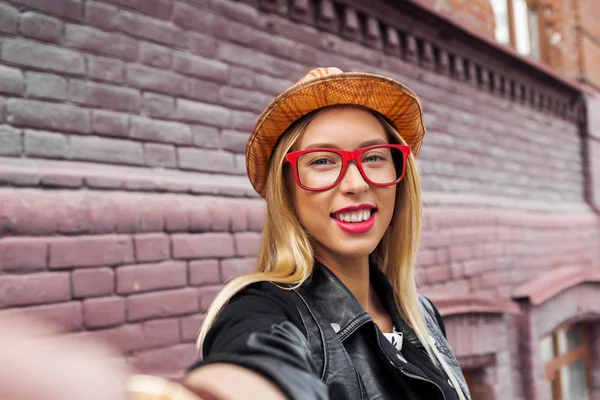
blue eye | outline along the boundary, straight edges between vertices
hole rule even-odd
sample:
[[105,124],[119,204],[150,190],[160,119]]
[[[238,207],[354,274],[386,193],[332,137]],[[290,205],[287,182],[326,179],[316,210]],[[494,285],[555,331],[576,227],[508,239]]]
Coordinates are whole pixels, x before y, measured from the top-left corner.
[[313,165],[322,165],[320,166],[328,165],[331,161],[327,159],[323,158],[319,158],[321,159],[317,159],[312,162]]
[[363,162],[368,162],[366,163],[372,162],[370,163],[381,161],[383,160],[383,158],[377,155],[371,155],[367,157],[366,157]]

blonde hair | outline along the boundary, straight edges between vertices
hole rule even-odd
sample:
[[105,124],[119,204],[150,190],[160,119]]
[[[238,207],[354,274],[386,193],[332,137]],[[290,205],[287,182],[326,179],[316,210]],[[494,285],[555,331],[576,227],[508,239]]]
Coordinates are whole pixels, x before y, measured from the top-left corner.
[[[269,281],[278,285],[289,285],[293,288],[300,286],[312,273],[314,259],[313,248],[307,233],[300,224],[293,209],[287,188],[284,174],[285,156],[293,147],[314,117],[321,111],[317,110],[301,118],[288,128],[279,141],[272,154],[268,172],[266,198],[267,209],[262,240],[259,251],[257,271],[235,278],[224,287],[214,300],[208,310],[197,341],[197,346],[200,352],[207,333],[222,309],[233,296],[241,290],[256,282]],[[371,256],[371,260],[387,275],[397,295],[396,301],[400,314],[413,329],[434,362],[436,362],[429,343],[426,339],[428,334],[416,287],[415,264],[420,238],[422,211],[420,178],[417,168],[416,160],[411,152],[408,158],[404,180],[398,186],[392,223]],[[401,144],[405,142],[396,128],[384,117],[378,113],[371,111],[379,121],[391,140]]]

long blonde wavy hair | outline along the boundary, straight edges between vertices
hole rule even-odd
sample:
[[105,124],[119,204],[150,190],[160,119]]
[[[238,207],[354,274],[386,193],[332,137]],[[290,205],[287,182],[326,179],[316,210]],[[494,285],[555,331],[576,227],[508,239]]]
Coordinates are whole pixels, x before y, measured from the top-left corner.
[[[235,278],[225,286],[215,298],[208,310],[197,341],[198,350],[202,354],[202,346],[207,333],[223,308],[234,295],[246,287],[256,282],[269,281],[289,289],[300,286],[312,273],[314,258],[313,248],[309,236],[300,223],[293,209],[286,183],[284,167],[285,163],[285,156],[296,144],[308,125],[323,108],[304,116],[289,127],[279,140],[272,154],[268,172],[266,196],[266,216],[263,234],[258,257],[257,271]],[[380,267],[390,280],[396,294],[398,308],[403,318],[411,326],[431,357],[435,361],[427,336],[427,330],[417,291],[416,276],[414,267],[420,239],[422,211],[420,178],[415,158],[411,152],[408,158],[405,176],[397,187],[395,209],[391,224],[371,256],[371,260]],[[371,111],[381,124],[392,142],[406,144],[396,128],[377,112]]]

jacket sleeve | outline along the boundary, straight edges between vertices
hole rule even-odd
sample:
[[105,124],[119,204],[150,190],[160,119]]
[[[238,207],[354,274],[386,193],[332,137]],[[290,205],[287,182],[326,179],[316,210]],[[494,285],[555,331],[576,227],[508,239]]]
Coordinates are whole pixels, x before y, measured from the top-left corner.
[[209,331],[203,345],[204,359],[193,365],[189,370],[212,363],[230,363],[247,368],[262,375],[275,384],[291,399],[328,400],[327,387],[320,379],[316,370],[306,335],[297,325],[292,322],[294,309],[284,302],[257,289],[247,289],[227,304]]
[[428,297],[421,295],[421,299],[425,306],[428,311],[432,311],[436,321],[445,339],[446,338],[447,339],[445,324],[442,317],[437,308],[434,304]]

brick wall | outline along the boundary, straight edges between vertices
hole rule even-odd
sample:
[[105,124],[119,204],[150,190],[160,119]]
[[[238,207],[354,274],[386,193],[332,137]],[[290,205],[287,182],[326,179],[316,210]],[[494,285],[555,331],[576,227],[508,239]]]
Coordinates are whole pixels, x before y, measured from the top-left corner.
[[462,24],[467,25],[478,31],[494,37],[495,23],[493,11],[490,0],[437,0],[434,4],[439,11],[449,11],[456,21]]
[[303,2],[258,2],[146,0],[65,0],[55,1],[16,0],[0,2],[0,269],[0,307],[7,312],[31,312],[61,321],[69,332],[103,338],[119,347],[134,366],[147,373],[178,374],[195,356],[193,345],[204,310],[224,280],[253,268],[265,207],[253,192],[245,176],[243,148],[257,115],[270,100],[317,64],[382,73],[397,78],[415,90],[424,103],[428,131],[420,159],[425,193],[424,247],[419,259],[423,286],[428,289],[509,299],[515,285],[539,273],[574,264],[598,269],[598,221],[585,198],[581,137],[570,107],[570,89],[535,78],[513,65],[509,76],[494,72],[484,57],[469,59],[463,43],[450,53],[430,42],[390,26],[380,29],[384,16],[372,17],[359,10],[324,0],[313,10]]

